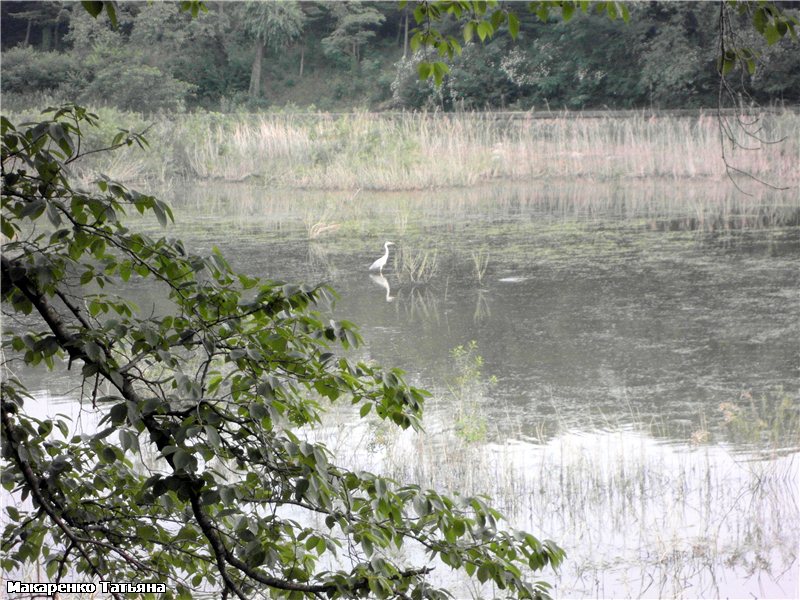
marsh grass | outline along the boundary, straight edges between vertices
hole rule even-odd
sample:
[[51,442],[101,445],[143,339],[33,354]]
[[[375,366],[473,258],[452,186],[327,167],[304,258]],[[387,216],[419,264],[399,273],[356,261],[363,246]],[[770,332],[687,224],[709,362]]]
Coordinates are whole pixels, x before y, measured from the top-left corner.
[[436,250],[410,250],[401,248],[395,255],[394,263],[397,276],[401,283],[420,284],[425,284],[431,281],[437,273],[439,268],[438,253]]
[[[564,429],[532,443],[523,431],[502,431],[503,441],[473,440],[465,436],[454,421],[459,401],[450,390],[448,407],[432,405],[423,432],[399,432],[377,420],[356,426],[348,413],[334,414],[325,437],[338,456],[352,466],[371,469],[396,479],[438,489],[489,495],[514,526],[524,528],[541,538],[555,538],[567,551],[567,560],[556,577],[556,595],[563,597],[680,597],[743,596],[749,590],[769,598],[793,583],[792,569],[797,567],[796,543],[800,536],[800,510],[797,505],[796,488],[800,474],[796,454],[763,461],[754,454],[731,454],[722,446],[705,442],[665,443],[648,433],[652,423],[609,423],[603,429]],[[457,367],[453,370],[467,375],[460,394],[476,394],[475,377]],[[468,346],[458,353],[474,366]],[[483,588],[479,594],[491,597],[492,590]]]
[[481,285],[484,276],[488,267],[489,261],[489,252],[484,247],[471,252],[474,270],[474,274],[478,284]]
[[720,430],[732,443],[764,452],[766,456],[774,456],[797,450],[795,445],[800,444],[800,410],[795,397],[781,388],[764,393],[755,394],[750,391],[743,391],[736,400],[720,403],[718,408],[722,423]]
[[[405,190],[470,186],[486,181],[567,178],[602,180],[657,178],[723,180],[727,173],[722,159],[719,121],[712,112],[693,116],[626,114],[584,117],[579,113],[562,113],[539,119],[529,114],[497,115],[490,113],[421,113],[381,114],[363,112],[348,114],[239,114],[193,113],[158,117],[148,133],[152,148],[146,155],[126,148],[119,159],[97,154],[90,163],[90,168],[120,179],[167,179],[178,176],[235,181],[255,180],[265,185],[295,188]],[[800,143],[800,118],[794,112],[756,115],[761,138],[782,143],[754,145],[752,139],[739,140],[754,149],[728,148],[727,155],[735,168],[779,186],[796,187],[799,181]],[[96,145],[104,135],[110,139],[118,126],[141,131],[147,126],[141,115],[102,109],[104,130],[93,134]],[[741,185],[752,187],[745,176]]]
[[[507,414],[503,431],[495,431],[497,420],[488,420],[488,404],[494,416],[499,409],[483,372],[477,344],[469,343],[451,350],[452,380],[431,400],[424,432],[399,432],[376,421],[354,429],[363,436],[360,444],[348,417],[336,434],[336,427],[327,430],[334,440],[343,435],[347,441],[336,449],[347,460],[403,481],[413,481],[423,486],[490,496],[514,526],[525,528],[541,538],[555,538],[567,551],[567,561],[554,579],[558,597],[702,597],[739,596],[751,592],[772,598],[795,585],[800,519],[796,490],[800,475],[796,452],[800,437],[799,410],[789,394],[780,389],[757,395],[746,392],[710,414],[702,414],[683,440],[663,437],[669,415],[642,417],[630,403],[627,417],[598,414],[591,425],[576,430],[565,418],[559,430],[543,427],[538,433],[513,429],[514,417]],[[467,580],[453,584],[457,591],[473,597],[489,597],[498,590],[473,589]],[[477,429],[464,429],[464,424],[484,423],[478,438],[473,435]],[[732,452],[744,438],[749,449]]]

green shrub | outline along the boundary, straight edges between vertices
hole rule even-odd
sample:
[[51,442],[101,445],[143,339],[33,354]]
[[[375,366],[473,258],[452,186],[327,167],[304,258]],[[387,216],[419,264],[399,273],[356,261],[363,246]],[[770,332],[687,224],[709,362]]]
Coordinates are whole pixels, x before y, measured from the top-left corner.
[[61,86],[67,81],[70,72],[76,68],[76,61],[73,56],[54,52],[41,52],[29,47],[18,47],[3,51],[2,70],[2,93],[31,94],[38,92],[52,92]]
[[95,103],[112,105],[122,110],[149,113],[164,110],[184,109],[187,96],[196,87],[179,80],[155,67],[139,64],[130,64],[123,66],[112,64],[96,73],[94,78],[83,93],[84,99]]

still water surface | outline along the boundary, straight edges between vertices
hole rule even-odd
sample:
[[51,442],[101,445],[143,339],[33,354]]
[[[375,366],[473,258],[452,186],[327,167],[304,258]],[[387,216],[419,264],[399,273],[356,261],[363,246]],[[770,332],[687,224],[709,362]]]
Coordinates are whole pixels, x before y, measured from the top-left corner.
[[[701,427],[708,427],[716,444],[725,441],[743,450],[745,442],[719,426],[721,402],[769,408],[790,397],[796,409],[798,374],[800,228],[795,225],[707,231],[701,229],[664,231],[674,221],[676,208],[647,197],[632,209],[623,204],[595,208],[579,195],[598,191],[592,188],[567,189],[568,199],[521,187],[485,188],[467,198],[464,192],[434,192],[377,196],[268,194],[262,190],[242,187],[192,190],[174,201],[180,234],[202,252],[218,245],[235,266],[255,275],[285,280],[330,283],[339,294],[334,313],[360,324],[367,356],[384,364],[402,366],[418,383],[434,387],[446,382],[453,369],[451,349],[476,340],[485,375],[497,377],[488,411],[494,420],[539,440],[533,431],[652,421],[663,439],[681,443]],[[382,253],[385,239],[397,244],[381,279],[369,276],[367,266]],[[416,282],[409,280],[408,264],[423,257],[436,266]],[[311,240],[308,231],[316,222],[339,227]],[[790,437],[780,442],[796,448],[798,439]],[[641,189],[640,195],[654,195],[654,189]],[[476,261],[486,263],[480,278]],[[564,204],[576,205],[566,214]]]
[[[645,183],[630,187],[526,184],[468,190],[386,194],[277,192],[246,186],[205,186],[170,190],[179,235],[193,252],[206,253],[217,245],[236,269],[266,278],[331,284],[339,294],[333,312],[361,326],[363,357],[406,370],[412,383],[430,389],[425,436],[399,435],[375,424],[359,422],[348,410],[335,411],[321,436],[345,461],[430,485],[491,494],[515,525],[561,543],[569,555],[559,574],[545,573],[559,597],[795,597],[798,593],[800,446],[798,375],[800,230],[796,199],[743,200],[724,188]],[[382,253],[386,239],[397,244],[381,277],[370,277],[366,267]],[[458,596],[492,596],[493,590],[454,580]],[[142,288],[138,304],[148,313],[148,291]]]
[[[563,597],[794,597],[798,590],[798,546],[800,538],[798,435],[798,262],[800,243],[796,202],[739,202],[718,188],[683,187],[644,185],[632,188],[520,185],[469,190],[391,195],[272,193],[250,188],[194,190],[175,199],[177,215],[199,251],[218,245],[239,269],[270,278],[330,283],[340,295],[334,312],[361,325],[365,357],[406,369],[414,382],[435,392],[428,406],[427,436],[397,436],[373,426],[357,425],[346,410],[324,436],[345,460],[429,484],[492,494],[515,524],[562,543],[570,556],[556,580],[556,594]],[[369,277],[366,267],[381,254],[386,239],[397,244],[382,277]],[[461,595],[491,595],[493,591],[461,587]]]

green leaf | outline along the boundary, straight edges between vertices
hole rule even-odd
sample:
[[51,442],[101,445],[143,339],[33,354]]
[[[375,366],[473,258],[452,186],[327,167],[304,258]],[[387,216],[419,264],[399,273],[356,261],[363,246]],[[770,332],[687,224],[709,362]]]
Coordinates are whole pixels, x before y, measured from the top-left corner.
[[100,362],[104,355],[102,348],[96,343],[92,341],[89,341],[84,344],[84,351],[89,359],[95,362]]
[[618,6],[624,23],[629,23],[630,19],[630,13],[628,8],[625,3],[619,3]]
[[421,496],[415,496],[412,503],[414,509],[416,513],[419,517],[423,517],[427,516],[430,512],[430,505],[429,501],[425,498]]
[[763,7],[759,7],[754,11],[752,21],[753,25],[757,32],[763,35],[768,21],[765,8]]
[[120,445],[124,451],[131,450],[139,451],[138,439],[136,435],[130,431],[126,429],[120,429],[119,432]]
[[176,469],[181,470],[190,470],[189,468],[192,464],[193,460],[192,456],[182,448],[178,448],[172,455],[174,465]]
[[437,86],[440,86],[442,83],[444,75],[449,72],[449,67],[445,63],[436,61],[438,62],[433,63],[433,70],[435,82]]
[[477,573],[477,577],[479,581],[483,584],[488,580],[490,576],[488,564],[484,562],[480,564]]
[[452,58],[453,53],[460,56],[462,53],[462,48],[458,41],[455,38],[451,37],[449,39],[449,43],[451,50],[450,54]]
[[117,27],[117,20],[115,3],[111,1],[106,0],[104,3],[106,11],[113,29]]
[[93,17],[95,18],[102,12],[103,8],[103,2],[96,0],[82,0],[81,4],[86,11]]
[[433,71],[433,67],[431,63],[430,63],[424,61],[419,63],[418,68],[419,79],[424,80],[428,79]]
[[549,7],[544,1],[537,6],[536,13],[540,21],[544,23],[548,22],[549,16]]
[[123,423],[127,418],[128,412],[127,403],[122,402],[113,406],[110,411],[109,415],[112,423],[116,425]]
[[498,30],[506,20],[506,14],[500,9],[496,9],[492,14],[490,18],[490,22],[494,30]]
[[101,452],[101,456],[104,462],[108,463],[112,463],[116,461],[117,457],[115,450],[111,447],[107,446],[104,446]]
[[491,24],[486,21],[480,21],[477,26],[477,33],[479,38],[482,42],[485,41],[487,37],[490,38],[494,31]]
[[475,32],[475,26],[474,22],[470,21],[464,25],[463,32],[463,36],[464,40],[468,43],[473,39]]
[[155,203],[152,208],[161,226],[164,227],[167,225],[167,217],[166,213],[160,203]]
[[373,555],[374,548],[372,542],[369,538],[365,536],[361,542],[362,547],[367,558]]
[[208,442],[212,447],[216,449],[220,449],[222,445],[222,441],[218,432],[217,429],[207,424],[204,428],[207,438]]
[[772,45],[778,42],[782,37],[774,23],[770,23],[763,32],[763,36],[769,45]]
[[3,216],[0,220],[0,230],[5,237],[9,239],[13,239],[16,234],[16,230],[10,221]]
[[61,216],[55,205],[51,201],[47,205],[47,211],[46,209],[48,219],[54,227],[58,227],[62,224]]
[[512,38],[515,39],[519,36],[520,23],[519,18],[513,13],[508,13],[508,24],[509,32]]
[[123,377],[119,372],[115,370],[111,370],[109,373],[109,377],[118,389],[122,389],[124,385],[124,381]]

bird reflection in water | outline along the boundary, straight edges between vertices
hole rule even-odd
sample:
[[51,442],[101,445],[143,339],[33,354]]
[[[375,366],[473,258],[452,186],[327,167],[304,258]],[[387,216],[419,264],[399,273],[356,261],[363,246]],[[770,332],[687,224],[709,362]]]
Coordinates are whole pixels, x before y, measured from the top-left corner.
[[372,280],[378,285],[385,289],[386,293],[386,302],[392,302],[396,297],[391,295],[391,290],[390,285],[387,279],[380,273],[370,273],[369,275]]

